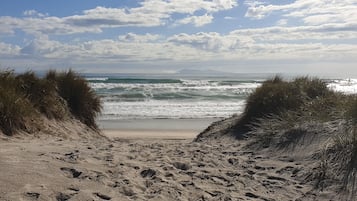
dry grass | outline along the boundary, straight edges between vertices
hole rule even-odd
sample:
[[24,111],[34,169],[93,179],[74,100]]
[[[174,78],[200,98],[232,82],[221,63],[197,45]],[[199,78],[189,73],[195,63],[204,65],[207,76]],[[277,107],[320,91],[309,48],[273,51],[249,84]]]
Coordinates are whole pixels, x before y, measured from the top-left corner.
[[348,191],[352,198],[353,197],[357,196],[356,192],[357,190],[357,97],[355,97],[348,106],[348,109],[346,113],[345,132],[341,134],[334,138],[334,145],[333,149],[335,153],[339,156],[331,159],[331,162],[338,164],[338,170],[342,173],[343,179],[343,186],[344,190]]
[[46,79],[42,79],[36,76],[33,72],[29,71],[19,75],[15,77],[20,91],[24,94],[38,111],[43,114],[48,118],[62,119],[68,115],[68,112],[64,101],[57,93],[55,84]]
[[50,119],[64,120],[72,115],[93,129],[97,129],[95,118],[101,109],[100,100],[89,86],[85,79],[82,78],[72,71],[64,72],[63,73],[49,72],[46,78],[38,78],[33,72],[29,71],[22,74],[16,75],[11,71],[2,71],[0,74],[0,130],[6,135],[12,135],[18,130],[26,130],[29,125],[25,122],[33,121],[39,118],[39,115],[44,115]]
[[87,81],[72,70],[68,70],[70,71],[58,73],[54,71],[48,72],[46,79],[53,83],[57,86],[58,93],[67,103],[71,113],[82,122],[88,126],[97,130],[97,126],[95,120],[96,117],[100,112],[102,108],[101,104],[100,99],[90,87]]
[[25,119],[31,117],[35,114],[35,110],[32,106],[32,104],[27,98],[18,88],[18,84],[14,74],[12,71],[6,71],[4,72],[0,72],[0,128],[2,132],[6,135],[12,135],[19,129],[25,128]]
[[331,104],[327,104],[327,97],[331,97],[336,94],[328,89],[326,85],[322,80],[315,78],[301,77],[289,82],[284,80],[280,77],[276,77],[266,81],[259,87],[248,97],[246,107],[240,121],[237,126],[240,127],[249,127],[249,125],[260,120],[260,119],[270,115],[280,115],[287,111],[300,111],[307,107],[311,108],[314,107],[319,107],[328,106]]
[[325,143],[329,145],[322,149],[316,144],[315,153],[320,154],[321,160],[319,166],[315,171],[317,187],[323,190],[324,187],[328,186],[331,179],[339,182],[348,196],[347,200],[352,200],[356,196],[357,176],[357,97],[352,95],[345,95],[329,90],[324,82],[318,79],[312,79],[304,77],[295,79],[290,82],[285,81],[278,77],[267,81],[248,98],[247,105],[241,121],[237,124],[244,125],[248,128],[248,135],[254,136],[255,140],[253,145],[259,149],[270,147],[280,149],[294,148],[303,149],[315,140],[313,143],[320,143],[320,146]]

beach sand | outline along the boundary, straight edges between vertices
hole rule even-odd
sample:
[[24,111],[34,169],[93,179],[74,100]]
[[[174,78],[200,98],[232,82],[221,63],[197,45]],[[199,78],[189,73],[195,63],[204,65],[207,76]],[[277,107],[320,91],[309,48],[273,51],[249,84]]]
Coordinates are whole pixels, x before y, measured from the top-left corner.
[[188,139],[193,140],[196,136],[213,122],[219,119],[143,119],[141,120],[105,120],[99,121],[99,126],[102,130],[105,135],[111,138],[115,138],[115,137],[128,139]]
[[[0,152],[0,200],[295,200],[304,196],[312,190],[312,186],[302,184],[299,178],[299,174],[303,174],[303,164],[297,163],[283,155],[279,158],[272,158],[261,153],[256,153],[242,149],[246,141],[228,141],[219,143],[201,142],[192,142],[193,133],[177,133],[136,132],[117,131],[111,130],[106,133],[111,139],[67,140],[52,137],[44,138],[2,140]],[[171,134],[176,137],[169,138],[163,134]]]
[[248,141],[226,140],[210,142],[192,142],[193,137],[197,134],[195,130],[160,130],[156,131],[150,130],[146,132],[141,130],[112,130],[103,131],[109,138],[73,140],[51,137],[12,139],[2,139],[0,145],[0,200],[41,200],[45,201],[54,200],[60,201],[69,200],[299,200],[314,200],[313,186],[302,182],[302,177],[312,164],[301,162],[296,162],[288,156],[283,154],[273,157],[267,153],[256,153],[243,148]]

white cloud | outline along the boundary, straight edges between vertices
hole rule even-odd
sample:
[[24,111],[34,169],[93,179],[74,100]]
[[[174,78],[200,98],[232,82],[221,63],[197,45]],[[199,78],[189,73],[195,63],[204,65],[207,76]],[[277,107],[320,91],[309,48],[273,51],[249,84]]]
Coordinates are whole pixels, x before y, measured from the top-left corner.
[[61,61],[68,61],[75,65],[92,63],[98,65],[117,64],[125,62],[126,64],[135,63],[145,63],[152,62],[156,65],[166,65],[168,61],[185,63],[190,62],[213,62],[218,60],[233,61],[240,61],[249,60],[260,61],[289,60],[296,61],[300,60],[307,61],[354,61],[357,54],[357,45],[340,42],[341,38],[354,40],[357,39],[355,32],[351,31],[342,30],[325,33],[326,27],[322,26],[305,26],[303,27],[274,27],[254,29],[239,29],[226,34],[222,34],[215,32],[202,32],[194,34],[181,33],[166,38],[163,36],[151,34],[145,34],[141,35],[132,33],[118,36],[116,40],[111,39],[91,40],[83,42],[67,43],[51,40],[45,37],[36,39],[27,44],[22,47],[4,43],[0,43],[0,58],[8,58],[12,56],[16,62],[24,63],[32,58],[32,61],[39,61],[39,63],[58,63]]
[[266,6],[261,5],[257,6],[249,7],[245,15],[245,17],[247,17],[255,19],[261,19],[265,17],[273,11],[269,10],[271,9],[271,6],[270,9]]
[[[130,8],[114,8],[98,7],[83,11],[82,14],[63,17],[55,17],[40,13],[35,10],[28,10],[24,11],[25,18],[20,18],[5,16],[0,17],[0,33],[8,34],[13,33],[18,29],[30,34],[41,35],[46,34],[64,35],[89,32],[96,33],[101,33],[104,28],[129,27],[131,26],[138,27],[152,27],[165,25],[170,21],[171,15],[176,13],[183,14],[189,14],[192,16],[178,21],[184,24],[190,23],[196,26],[203,26],[204,24],[211,23],[213,18],[212,13],[231,9],[238,5],[236,0],[147,0],[140,3],[138,7]],[[203,11],[206,13],[201,16],[194,16],[195,11]]]
[[288,4],[278,5],[271,4],[254,1],[247,1],[248,8],[245,16],[254,19],[261,19],[266,17],[273,13],[282,15],[282,16],[295,18],[300,19],[307,25],[321,25],[327,23],[334,23],[357,22],[357,5],[355,0],[338,0],[340,1],[332,0],[297,0],[293,2]]
[[[274,59],[300,59],[305,60],[328,59],[332,58],[339,59],[353,60],[355,54],[357,54],[357,46],[341,40],[356,40],[357,36],[354,31],[346,30],[342,27],[337,27],[333,25],[322,25],[320,26],[284,27],[274,27],[251,29],[242,29],[236,30],[224,35],[214,32],[208,33],[186,34],[185,33],[174,35],[167,40],[178,45],[188,46],[217,54],[218,57],[233,59],[265,59],[269,60]],[[340,52],[344,52],[343,56]],[[351,27],[350,25],[345,27]]]
[[118,37],[118,40],[111,40],[107,39],[86,41],[73,44],[67,43],[63,43],[45,38],[41,38],[35,39],[22,47],[14,46],[4,43],[0,43],[0,58],[3,58],[7,55],[11,56],[15,59],[20,62],[24,60],[31,59],[40,60],[44,63],[48,62],[67,61],[74,63],[98,63],[96,64],[107,63],[134,62],[165,61],[169,60],[174,61],[182,60],[186,61],[190,60],[197,59],[199,55],[210,55],[212,53],[186,46],[176,45],[172,43],[163,41],[159,42],[158,40],[161,36],[148,34],[140,35],[129,33],[129,34]]
[[[179,22],[186,24],[191,23],[195,25],[200,26],[211,22],[213,18],[211,14],[212,13],[231,9],[239,4],[234,0],[169,0],[165,1],[161,0],[147,0],[140,3],[141,6],[127,9],[119,8],[114,8],[96,7],[96,8],[84,11],[82,15],[70,16],[65,19],[70,23],[80,26],[96,26],[100,25],[107,26],[159,26],[164,24],[174,13],[187,14],[191,14],[192,16],[183,19]],[[206,12],[206,15],[198,16],[193,15],[195,12],[202,10]]]
[[141,12],[145,11],[148,12],[152,12],[152,11],[165,13],[169,14],[176,13],[193,14],[195,12],[200,10],[204,10],[209,13],[217,12],[219,11],[228,10],[238,6],[237,0],[164,0],[166,1],[160,0],[147,0],[141,3],[142,6],[131,10],[135,12],[139,11]]
[[204,14],[206,15],[198,16],[193,16],[187,17],[177,21],[176,23],[179,24],[192,24],[196,27],[200,27],[211,23],[213,19],[213,17],[212,15]]
[[[169,23],[182,24],[191,24],[198,27],[214,22],[213,16],[215,12],[230,9],[238,5],[237,1],[223,0],[147,0],[139,3],[139,7],[131,8],[112,8],[98,7],[84,11],[80,14],[65,17],[41,16],[34,10],[24,11],[25,18],[5,17],[0,17],[0,34],[16,34],[15,30],[19,29],[37,38],[21,46],[0,42],[0,59],[14,57],[14,61],[24,63],[32,59],[39,62],[52,62],[69,61],[75,64],[93,63],[97,64],[140,63],[167,64],[168,61],[175,62],[230,61],[234,62],[247,60],[262,61],[284,60],[299,61],[317,60],[322,61],[354,61],[357,54],[356,40],[357,22],[355,9],[356,5],[355,1],[309,0],[299,0],[283,5],[275,5],[257,1],[245,1],[249,7],[246,16],[255,19],[261,19],[266,17],[270,14],[280,15],[280,19],[275,22],[276,26],[250,29],[242,28],[224,34],[216,32],[180,33],[167,36],[147,33],[139,34],[131,32],[118,36],[114,39],[83,39],[70,42],[56,41],[53,36],[88,32],[95,33],[100,33],[109,28],[126,27],[152,27],[164,25]],[[173,16],[182,16],[178,19],[172,19]],[[224,19],[236,19],[228,16]]]
[[1,42],[0,43],[0,58],[2,57],[15,56],[19,55],[20,49],[20,47],[16,45],[9,44]]
[[147,33],[144,35],[140,35],[133,33],[127,33],[126,35],[122,35],[118,36],[119,41],[126,42],[138,42],[143,43],[141,42],[146,42],[158,40],[160,37],[160,35],[155,34],[151,34]]
[[[353,16],[352,16],[345,15],[349,12],[347,11],[342,15],[340,15],[338,16],[334,14],[317,14],[308,16],[303,18],[304,23],[307,24],[312,25],[316,25],[336,23],[344,23],[346,20],[344,19],[348,19],[348,21],[354,20],[353,19]],[[357,19],[356,16],[355,19]],[[352,19],[350,18],[351,17],[352,17]],[[357,10],[357,7],[356,8]]]
[[63,43],[57,42],[59,41],[49,40],[48,38],[44,37],[42,38],[38,38],[31,41],[19,50],[20,54],[28,58],[28,57],[48,59],[61,59],[70,57],[71,53],[71,51],[75,49],[74,46]]
[[132,9],[116,8],[96,7],[96,8],[84,11],[82,15],[78,15],[70,16],[63,18],[65,24],[77,27],[96,27],[100,28],[109,27],[135,26],[147,27],[154,26],[159,26],[163,24],[163,20],[170,16],[166,13],[152,11],[142,12],[136,12]]
[[37,12],[39,11],[33,10],[27,10],[23,12],[23,15],[28,16],[40,17],[44,17],[48,16],[48,13],[44,14],[42,13]]
[[283,19],[279,20],[276,24],[279,26],[283,26],[288,24],[288,20],[286,19]]
[[225,16],[224,19],[229,20],[235,20],[237,18],[229,16]]
[[[193,60],[215,60],[216,58],[239,59],[261,59],[294,58],[309,59],[335,57],[344,51],[344,54],[340,57],[348,57],[357,53],[357,46],[340,40],[356,40],[357,36],[354,30],[350,30],[352,25],[339,26],[333,25],[291,27],[282,27],[278,26],[274,27],[250,29],[239,29],[226,34],[222,34],[215,32],[201,32],[194,34],[181,33],[167,37],[148,33],[141,35],[133,33],[118,36],[117,40],[110,40],[106,39],[72,43],[63,43],[51,40],[45,37],[38,38],[21,47],[3,43],[0,44],[2,51],[0,56],[12,54],[38,58],[51,59],[65,59],[80,62],[94,61],[100,63],[104,61],[120,62],[125,61],[133,62],[137,61],[162,60],[176,60],[181,59],[182,61]],[[357,23],[353,26],[357,27]]]
[[66,24],[62,18],[54,17],[50,17],[36,18],[32,17],[28,18],[21,18],[23,19],[18,18],[3,16],[5,17],[0,17],[0,30],[5,31],[5,33],[15,33],[15,30],[19,29],[29,34],[37,36],[48,35],[48,34],[63,35],[88,32],[98,33],[102,31],[99,27],[77,27]]

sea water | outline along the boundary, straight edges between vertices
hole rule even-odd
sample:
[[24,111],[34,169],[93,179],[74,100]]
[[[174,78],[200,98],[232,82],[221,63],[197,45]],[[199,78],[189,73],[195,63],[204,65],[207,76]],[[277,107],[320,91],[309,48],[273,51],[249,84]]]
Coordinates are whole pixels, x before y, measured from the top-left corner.
[[[101,98],[103,105],[103,110],[99,120],[126,120],[149,119],[196,119],[219,118],[229,117],[234,114],[239,114],[243,112],[247,97],[268,78],[273,77],[270,75],[247,75],[219,77],[202,77],[158,76],[136,75],[91,75],[86,77],[92,87]],[[350,94],[357,93],[357,79],[324,79],[331,89]]]

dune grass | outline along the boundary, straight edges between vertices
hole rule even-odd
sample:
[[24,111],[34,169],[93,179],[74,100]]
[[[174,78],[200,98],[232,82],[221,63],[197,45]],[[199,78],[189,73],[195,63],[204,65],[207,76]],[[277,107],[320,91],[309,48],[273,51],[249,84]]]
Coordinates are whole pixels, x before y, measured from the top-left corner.
[[12,71],[5,71],[0,73],[0,128],[3,133],[7,135],[13,135],[16,130],[25,128],[25,123],[26,119],[35,115],[35,111],[31,103],[23,93],[22,94],[18,87],[19,86],[14,74]]
[[346,129],[344,134],[335,137],[334,143],[335,141],[333,149],[338,155],[338,160],[342,165],[339,166],[340,171],[344,172],[343,179],[343,186],[345,190],[349,190],[351,192],[351,196],[353,197],[357,196],[356,192],[357,188],[357,97],[355,97],[351,104],[348,107],[346,114]]
[[97,125],[95,121],[96,116],[99,114],[102,108],[101,104],[100,99],[90,87],[87,81],[79,75],[71,70],[64,72],[58,73],[54,71],[47,72],[46,79],[57,85],[58,93],[67,103],[71,113],[82,122],[88,126],[92,128],[97,129]]
[[308,106],[309,108],[314,107],[323,107],[327,103],[328,97],[331,97],[336,94],[330,90],[322,80],[315,78],[303,77],[297,78],[292,81],[284,81],[281,77],[277,76],[266,81],[259,87],[248,97],[246,106],[241,119],[238,125],[241,127],[249,127],[249,124],[255,123],[264,117],[271,115],[279,115],[286,111],[295,111],[302,110]]
[[34,72],[29,71],[22,74],[16,76],[17,86],[18,84],[19,89],[27,98],[33,105],[33,107],[48,118],[53,119],[51,118],[58,119],[62,119],[67,116],[67,111],[65,103],[61,97],[57,94],[55,83],[51,82],[46,79],[42,79],[36,76]]
[[33,126],[31,122],[37,119],[42,115],[50,119],[63,120],[67,119],[73,116],[91,128],[97,129],[95,118],[101,110],[101,104],[99,98],[89,86],[85,79],[71,70],[66,72],[58,73],[54,71],[50,71],[45,78],[40,78],[36,76],[34,72],[29,71],[15,76],[14,71],[0,71],[0,130],[6,135],[12,135],[19,130],[25,130],[29,127]]
[[[251,94],[248,98],[245,110],[236,126],[247,130],[246,135],[250,135],[255,137],[255,141],[250,145],[260,149],[269,147],[274,149],[293,150],[298,147],[303,150],[303,146],[309,146],[316,138],[318,144],[313,145],[321,158],[321,162],[316,175],[317,187],[323,188],[328,182],[324,182],[331,178],[341,182],[343,189],[347,190],[350,197],[356,196],[357,176],[357,95],[346,95],[330,90],[322,80],[315,78],[302,77],[294,79],[290,81],[286,81],[279,77],[276,77],[266,81]],[[325,148],[319,149],[326,142]]]
[[[284,138],[292,138],[305,130],[311,131],[320,129],[319,126],[327,122],[339,122],[345,118],[355,98],[350,95],[346,95],[330,90],[323,81],[317,78],[302,77],[296,78],[290,81],[284,81],[281,77],[276,77],[266,81],[251,94],[248,98],[245,110],[236,126],[239,128],[245,128],[247,132],[255,134],[259,141],[264,147],[268,146],[275,139],[280,141]],[[301,132],[296,132],[298,130]]]

